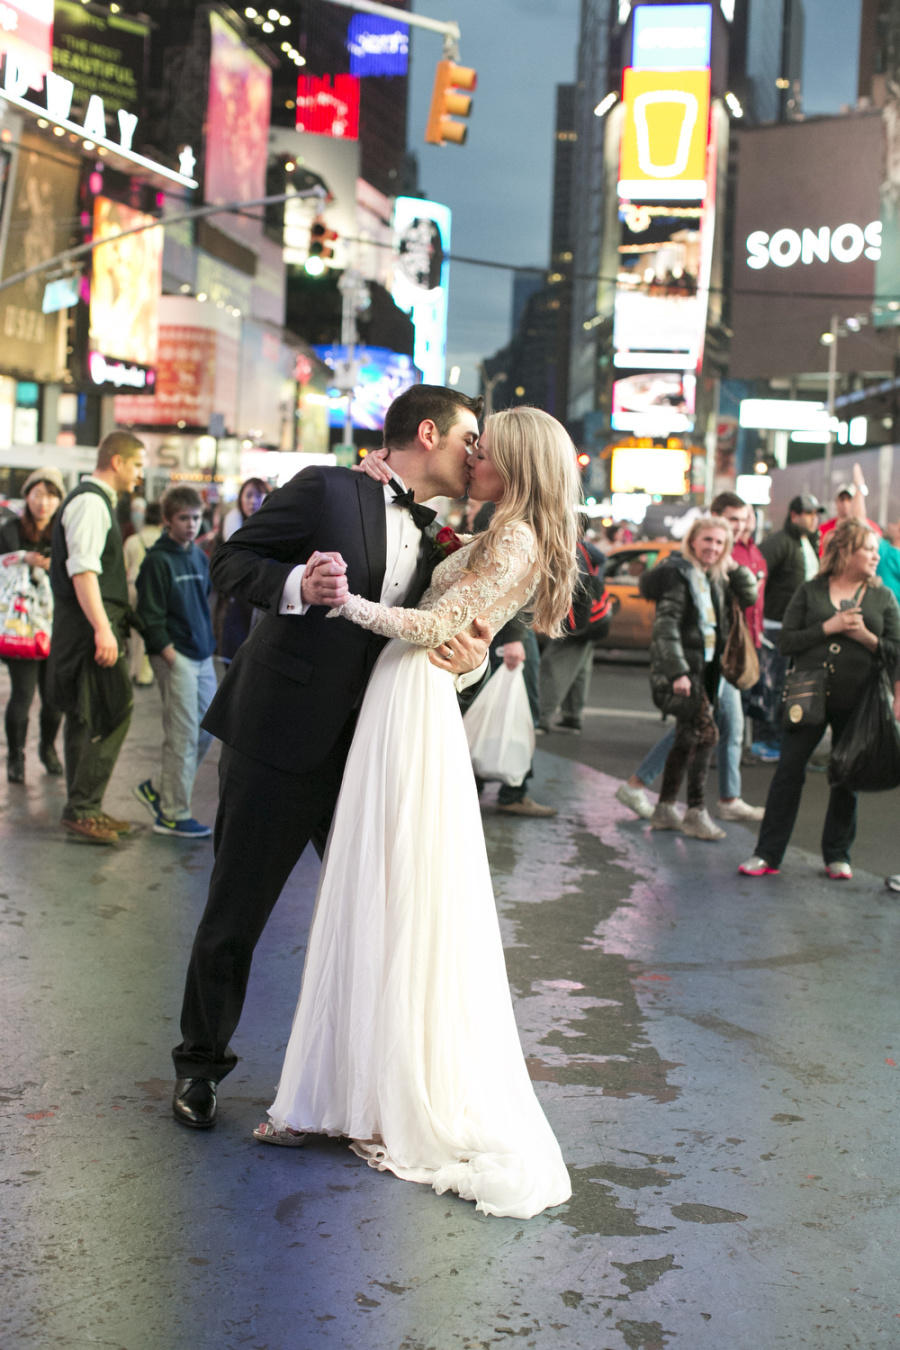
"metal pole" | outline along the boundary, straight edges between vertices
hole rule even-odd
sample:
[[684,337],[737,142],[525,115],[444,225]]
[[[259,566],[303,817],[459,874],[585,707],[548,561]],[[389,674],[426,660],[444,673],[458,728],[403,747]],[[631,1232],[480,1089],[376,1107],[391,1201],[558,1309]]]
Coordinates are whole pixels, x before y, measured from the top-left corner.
[[405,25],[415,26],[437,32],[458,42],[461,37],[459,25],[453,21],[441,21],[390,6],[377,3],[377,0],[329,0],[327,2],[360,11],[370,13],[394,20]]
[[273,195],[241,202],[233,202],[220,205],[198,207],[176,215],[163,217],[69,249],[0,281],[0,292],[34,275],[49,271],[61,265],[87,255],[105,244],[116,242],[122,238],[152,229],[223,213],[240,213],[248,208],[278,203],[297,197],[327,197],[327,191],[321,187]]
[[827,503],[831,498],[831,471],[834,441],[834,426],[837,374],[838,337],[839,333],[839,316],[833,313],[831,317],[828,368],[827,393],[828,433],[823,462],[823,500]]

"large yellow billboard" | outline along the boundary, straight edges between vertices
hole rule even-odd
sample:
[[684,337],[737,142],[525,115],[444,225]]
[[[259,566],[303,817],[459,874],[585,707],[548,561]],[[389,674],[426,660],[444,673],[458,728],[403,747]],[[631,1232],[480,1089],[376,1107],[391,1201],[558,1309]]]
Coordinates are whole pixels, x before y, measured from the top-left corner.
[[710,97],[710,70],[638,70],[627,68],[623,76],[623,98],[625,117],[621,144],[618,192],[620,199],[635,201],[702,201],[706,192],[706,168]]

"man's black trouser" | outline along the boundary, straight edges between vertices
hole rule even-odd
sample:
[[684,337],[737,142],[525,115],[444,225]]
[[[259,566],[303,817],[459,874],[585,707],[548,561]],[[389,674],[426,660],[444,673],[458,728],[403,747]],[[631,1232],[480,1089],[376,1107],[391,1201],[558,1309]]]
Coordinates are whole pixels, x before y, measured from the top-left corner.
[[188,968],[181,1020],[182,1042],[172,1052],[177,1076],[221,1079],[234,1068],[238,1058],[228,1044],[241,1016],[255,946],[289,876],[310,840],[321,857],[324,850],[355,725],[355,714],[348,721],[327,760],[304,774],[290,774],[223,746],[220,761],[220,798],[214,833],[215,859],[206,907],[196,934]]

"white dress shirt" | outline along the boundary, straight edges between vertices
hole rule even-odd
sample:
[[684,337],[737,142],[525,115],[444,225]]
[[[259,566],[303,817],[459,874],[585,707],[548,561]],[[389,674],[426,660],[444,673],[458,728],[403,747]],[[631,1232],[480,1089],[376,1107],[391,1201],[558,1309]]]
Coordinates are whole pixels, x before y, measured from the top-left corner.
[[[414,523],[408,510],[397,503],[390,488],[385,484],[386,565],[379,602],[392,606],[402,606],[415,575],[422,532]],[[306,566],[302,564],[295,567],[288,576],[284,585],[278,611],[281,615],[304,615],[310,607],[302,602],[301,585]],[[405,489],[405,484],[395,475],[396,480]]]
[[[66,539],[67,551],[66,569],[70,577],[90,572],[100,575],[102,571],[101,559],[111,525],[109,510],[96,493],[86,492],[75,496],[66,506],[62,516],[62,523]],[[104,493],[115,511],[117,494],[108,484],[90,474],[84,481],[96,484]]]

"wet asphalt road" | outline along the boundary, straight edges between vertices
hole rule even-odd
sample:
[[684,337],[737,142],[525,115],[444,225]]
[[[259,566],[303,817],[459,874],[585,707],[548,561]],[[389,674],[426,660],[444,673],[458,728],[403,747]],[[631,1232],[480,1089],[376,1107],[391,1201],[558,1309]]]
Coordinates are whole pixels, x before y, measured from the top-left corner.
[[[314,854],[302,859],[261,942],[236,1047],[243,1059],[221,1090],[221,1120],[213,1132],[187,1132],[170,1118],[170,1062],[187,951],[204,898],[212,847],[143,834],[112,851],[65,842],[55,828],[62,792],[30,759],[26,789],[0,787],[2,1052],[0,1122],[3,1133],[2,1350],[113,1347],[129,1350],[288,1350],[363,1346],[373,1350],[471,1350],[499,1346],[568,1350],[837,1350],[900,1345],[900,1301],[896,1282],[900,1178],[895,1137],[899,1063],[896,960],[900,906],[881,886],[881,874],[900,865],[880,844],[882,860],[844,885],[825,881],[812,854],[793,849],[781,876],[754,882],[735,875],[754,838],[740,825],[714,846],[648,830],[613,799],[618,777],[652,740],[643,672],[601,671],[582,740],[543,739],[534,794],[560,806],[554,821],[512,820],[485,807],[485,822],[521,1035],[538,1091],[573,1173],[573,1201],[530,1222],[485,1219],[464,1202],[371,1171],[334,1140],[287,1152],[255,1144],[249,1133],[270,1100],[293,1011],[318,868]],[[141,819],[129,788],[155,768],[156,691],[139,691],[137,716],[107,801],[108,810]],[[194,808],[202,819],[214,812],[214,765],[202,768]]]

